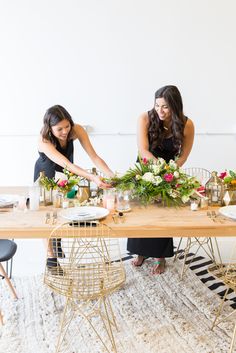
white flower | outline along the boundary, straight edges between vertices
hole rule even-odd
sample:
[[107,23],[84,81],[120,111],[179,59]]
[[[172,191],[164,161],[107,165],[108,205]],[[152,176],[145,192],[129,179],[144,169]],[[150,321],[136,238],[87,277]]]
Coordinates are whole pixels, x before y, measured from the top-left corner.
[[159,176],[155,176],[154,179],[154,183],[155,185],[159,185],[162,181],[163,179]]
[[156,176],[157,175],[160,173],[161,169],[162,168],[158,165],[155,164],[151,166],[151,168]]
[[177,169],[177,165],[175,161],[171,160],[169,162],[169,166],[174,169]]
[[135,176],[136,180],[140,180],[142,178],[141,175],[138,174]]
[[158,158],[156,164],[160,166],[158,167],[163,167],[161,166],[165,165],[166,161],[162,158]]
[[145,173],[142,177],[142,179],[148,182],[149,182],[153,183],[155,180],[155,178],[153,174],[154,173],[149,172]]
[[176,198],[178,197],[178,192],[175,191],[175,190],[171,190],[168,192],[171,197]]
[[182,202],[185,203],[189,201],[189,196],[185,195],[184,194],[181,198]]
[[179,172],[177,171],[174,172],[174,177],[177,178],[179,177]]

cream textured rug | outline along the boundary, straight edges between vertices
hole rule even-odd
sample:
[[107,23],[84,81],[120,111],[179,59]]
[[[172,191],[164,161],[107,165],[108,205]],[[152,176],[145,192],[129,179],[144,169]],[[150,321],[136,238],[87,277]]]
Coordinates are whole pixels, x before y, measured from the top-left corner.
[[[210,329],[213,318],[212,312],[220,302],[219,296],[207,288],[190,269],[182,282],[179,280],[180,262],[173,264],[172,260],[168,260],[166,273],[158,277],[150,274],[151,260],[147,260],[141,268],[133,268],[129,260],[125,262],[127,277],[126,286],[112,296],[113,306],[119,328],[119,332],[114,333],[119,353],[226,353],[229,348],[233,327],[233,322],[225,321],[212,332]],[[5,325],[0,330],[0,353],[54,353],[60,319],[64,301],[60,296],[52,293],[42,282],[42,276],[33,276],[31,277],[14,277],[14,283],[20,298],[17,302],[12,299],[4,281],[0,281],[0,289],[1,307],[4,314]],[[87,330],[85,324],[78,334],[65,337],[73,343],[66,353],[101,353],[105,351],[91,330]],[[225,311],[229,312],[232,308],[228,307]],[[75,321],[72,326],[74,334]]]

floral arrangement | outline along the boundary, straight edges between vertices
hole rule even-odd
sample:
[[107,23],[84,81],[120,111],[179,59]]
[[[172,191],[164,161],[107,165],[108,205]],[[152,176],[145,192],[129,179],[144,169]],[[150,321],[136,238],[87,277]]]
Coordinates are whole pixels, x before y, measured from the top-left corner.
[[151,203],[155,201],[161,201],[167,205],[180,205],[189,201],[190,197],[194,195],[195,191],[200,185],[195,177],[191,177],[184,173],[177,165],[175,161],[171,160],[167,163],[164,159],[160,158],[154,161],[145,158],[138,161],[140,162],[135,164],[134,168],[130,168],[122,177],[115,177],[112,179],[112,183],[117,189],[124,190],[131,190],[132,197],[136,198],[145,204]]
[[222,172],[219,176],[222,180],[223,181],[224,185],[230,189],[236,189],[236,172],[234,171],[230,170],[228,171]]
[[40,179],[40,183],[44,188],[48,190],[52,189],[57,190],[65,194],[71,191],[72,188],[80,182],[80,177],[70,172],[65,168],[64,167],[63,172],[65,175],[65,179],[59,179],[55,180],[55,178],[49,178],[46,176],[41,177]]

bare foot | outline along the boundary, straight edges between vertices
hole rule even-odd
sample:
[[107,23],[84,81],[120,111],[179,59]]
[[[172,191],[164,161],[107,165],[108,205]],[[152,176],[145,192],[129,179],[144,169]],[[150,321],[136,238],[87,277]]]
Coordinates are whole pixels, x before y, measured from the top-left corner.
[[166,262],[165,258],[156,258],[154,264],[153,268],[152,266],[152,271],[151,271],[153,275],[157,274],[161,274],[164,273],[165,269],[165,266]]
[[139,255],[133,260],[132,261],[132,265],[137,267],[142,266],[142,265],[146,258],[143,256]]

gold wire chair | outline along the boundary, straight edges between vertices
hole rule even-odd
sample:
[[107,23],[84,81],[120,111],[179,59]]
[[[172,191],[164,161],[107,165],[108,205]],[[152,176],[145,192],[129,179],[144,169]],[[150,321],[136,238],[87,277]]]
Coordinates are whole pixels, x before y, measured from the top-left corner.
[[[62,318],[60,331],[56,348],[56,352],[60,351],[65,336],[73,318],[77,315],[80,319],[77,329],[79,330],[81,324],[84,318],[96,334],[107,352],[117,352],[116,346],[113,333],[113,327],[117,328],[115,318],[109,298],[110,294],[120,288],[125,283],[125,272],[120,253],[119,244],[119,239],[114,238],[114,235],[109,227],[96,221],[92,222],[69,222],[59,226],[54,229],[50,236],[49,242],[55,238],[61,238],[63,257],[57,260],[54,267],[46,267],[44,279],[44,283],[55,292],[67,298]],[[92,321],[95,316],[100,318],[107,336],[103,338]],[[108,346],[112,346],[110,351]],[[107,338],[109,343],[106,342]]]
[[[209,237],[205,237],[199,238],[195,237],[191,238],[191,237],[187,238],[187,242],[184,248],[180,250],[181,243],[182,245],[183,238],[181,237],[178,244],[174,259],[174,262],[178,258],[183,256],[183,265],[181,271],[180,277],[182,281],[184,275],[194,260],[200,249],[202,249],[206,255],[210,258],[213,263],[216,264],[218,260],[219,258],[221,264],[221,259],[219,250],[216,238],[214,238],[215,244],[213,244],[213,240]],[[211,175],[210,171],[206,169],[197,167],[193,167],[191,168],[187,168],[183,171],[190,176],[193,176],[197,178],[201,185],[205,185]],[[191,260],[188,260],[188,255],[189,257],[190,252],[194,247],[194,254],[191,258]],[[219,257],[216,258],[216,254]],[[217,251],[215,255],[215,250]]]
[[[235,294],[236,292],[236,244],[233,249],[233,250],[229,263],[223,265],[220,272],[217,266],[211,273],[216,277],[220,279],[227,287],[227,288],[222,298],[219,306],[216,312],[215,318],[212,325],[212,330],[222,322],[229,319],[231,317],[235,314],[235,310],[231,310],[233,311],[222,318],[220,318],[220,317],[223,311],[223,309],[227,301],[227,295],[229,294],[230,290],[234,291]],[[236,335],[236,317],[235,320],[235,324],[234,326],[232,338],[230,346],[229,353],[233,353],[233,348],[235,343]]]
[[196,167],[190,167],[192,168],[187,168],[183,169],[184,171],[187,175],[196,177],[198,181],[199,181],[201,185],[205,185],[206,183],[209,179],[211,175],[211,172],[208,170],[204,168]]

